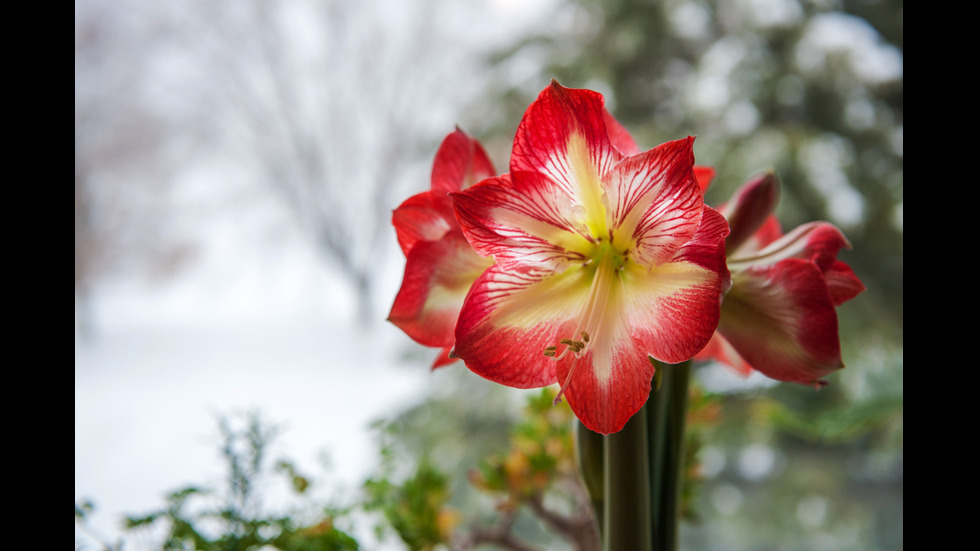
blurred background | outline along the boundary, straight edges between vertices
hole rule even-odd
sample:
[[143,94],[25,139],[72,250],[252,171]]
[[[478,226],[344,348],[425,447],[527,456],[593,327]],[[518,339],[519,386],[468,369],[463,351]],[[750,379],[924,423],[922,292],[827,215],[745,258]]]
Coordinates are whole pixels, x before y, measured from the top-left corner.
[[[716,403],[718,413],[699,435],[698,521],[685,525],[685,550],[901,549],[903,536],[903,2],[892,0],[473,0],[241,0],[75,0],[75,499],[86,511],[83,530],[76,521],[76,549],[159,549],[160,531],[125,531],[121,519],[162,508],[170,491],[223,479],[222,418],[257,411],[281,428],[274,452],[319,475],[322,499],[338,505],[356,500],[363,481],[377,471],[381,454],[372,421],[401,420],[395,436],[406,449],[440,449],[459,507],[467,507],[465,474],[477,456],[503,443],[528,393],[492,388],[459,365],[429,372],[434,351],[422,349],[384,321],[405,267],[390,224],[390,211],[409,195],[428,188],[432,157],[440,140],[457,126],[483,142],[500,172],[506,171],[511,140],[523,111],[553,77],[565,86],[596,89],[643,148],[693,134],[697,161],[718,170],[706,201],[717,205],[759,170],[776,169],[784,187],[777,213],[786,229],[814,220],[829,220],[844,230],[854,249],[840,253],[869,289],[839,309],[845,368],[822,391],[737,376],[716,365],[698,366],[697,384]],[[404,549],[404,544],[355,520],[350,528],[365,548]],[[270,487],[262,505],[274,508],[285,498]],[[458,424],[432,423],[450,413]]]

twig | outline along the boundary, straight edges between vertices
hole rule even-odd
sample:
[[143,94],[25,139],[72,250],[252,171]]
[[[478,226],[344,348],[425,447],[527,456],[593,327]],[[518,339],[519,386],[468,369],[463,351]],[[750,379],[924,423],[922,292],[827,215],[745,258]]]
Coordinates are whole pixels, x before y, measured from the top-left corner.
[[541,494],[535,494],[527,502],[536,515],[547,525],[570,541],[580,551],[599,551],[599,538],[591,509],[587,506],[579,508],[574,516],[567,517],[556,513],[545,508]]
[[458,542],[451,548],[455,551],[464,551],[473,549],[482,544],[493,544],[512,551],[539,551],[516,538],[510,531],[516,517],[516,512],[512,511],[503,515],[493,527],[473,527],[464,535],[460,537]]

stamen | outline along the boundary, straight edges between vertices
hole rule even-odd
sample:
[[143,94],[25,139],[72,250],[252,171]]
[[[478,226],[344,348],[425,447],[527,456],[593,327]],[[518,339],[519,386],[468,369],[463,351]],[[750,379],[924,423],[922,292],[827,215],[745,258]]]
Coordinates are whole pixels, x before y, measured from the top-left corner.
[[575,353],[580,352],[585,346],[584,342],[570,339],[562,339],[558,342],[561,344],[564,344]]
[[553,401],[553,405],[559,405],[562,401],[562,397],[567,387],[570,380],[578,359],[580,359],[577,356],[573,361],[565,380],[560,387],[559,393],[558,393]]
[[575,355],[564,382],[562,383],[558,394],[553,402],[555,404],[561,403],[563,395],[570,381],[579,360],[585,354],[580,354],[587,346],[598,334],[603,317],[606,313],[616,271],[613,258],[608,254],[600,257],[591,286],[588,304],[585,309],[583,318],[581,318],[579,327],[584,328],[579,331],[582,340],[560,339],[559,344],[565,344],[566,348],[561,355],[552,358],[558,362],[570,349]]
[[554,361],[559,361],[564,358],[564,357],[569,351],[571,347],[566,347],[561,354],[556,356],[556,352],[551,352],[550,355],[546,348],[545,355],[547,356],[551,356]]

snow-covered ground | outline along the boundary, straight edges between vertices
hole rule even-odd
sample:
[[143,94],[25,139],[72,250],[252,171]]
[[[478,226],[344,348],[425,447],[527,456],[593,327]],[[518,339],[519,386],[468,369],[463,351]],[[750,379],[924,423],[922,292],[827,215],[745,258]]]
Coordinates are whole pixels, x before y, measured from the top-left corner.
[[321,473],[320,454],[326,452],[334,469],[331,478],[354,487],[368,472],[377,457],[367,428],[371,420],[390,414],[423,395],[428,371],[421,366],[394,365],[392,339],[382,331],[373,337],[326,320],[298,319],[264,326],[201,329],[171,326],[107,327],[95,343],[76,343],[75,388],[75,498],[90,499],[96,504],[95,526],[104,534],[116,534],[121,515],[146,513],[163,505],[165,494],[188,485],[220,482],[224,470],[219,455],[218,416],[255,409],[284,430],[274,446],[279,455],[290,458],[311,474]]
[[146,327],[107,329],[97,343],[76,345],[75,426],[75,499],[89,498],[96,504],[99,530],[110,531],[124,513],[141,514],[163,505],[165,494],[187,485],[219,482],[223,471],[219,455],[218,416],[255,409],[285,430],[275,449],[306,468],[306,472],[318,473],[320,452],[328,452],[336,479],[353,485],[363,479],[375,458],[367,428],[372,419],[389,414],[422,394],[427,372],[393,365],[388,354],[392,347],[327,321],[298,321],[265,327],[196,329],[173,327]]

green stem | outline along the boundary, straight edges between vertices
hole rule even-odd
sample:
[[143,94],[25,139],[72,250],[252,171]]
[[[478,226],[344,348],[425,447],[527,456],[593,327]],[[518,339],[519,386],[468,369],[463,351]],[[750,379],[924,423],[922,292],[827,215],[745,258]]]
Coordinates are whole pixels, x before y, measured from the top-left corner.
[[576,443],[579,465],[594,508],[604,551],[677,551],[684,462],[685,423],[687,411],[691,361],[668,366],[652,360],[657,371],[649,398],[644,408],[630,419],[622,431],[603,437],[578,424]]
[[587,492],[591,501],[598,532],[600,538],[602,537],[604,520],[604,444],[605,440],[603,436],[586,428],[581,422],[576,422],[575,445],[579,469]]
[[[659,542],[664,538],[660,535],[665,529],[664,523],[668,523],[672,520],[663,518],[664,490],[663,473],[667,451],[667,444],[666,431],[670,393],[666,390],[663,384],[665,369],[664,365],[654,362],[658,374],[646,406],[649,455],[650,459],[649,470],[651,501],[651,525],[652,541]],[[654,547],[654,551],[662,551],[660,547]]]
[[647,435],[647,419],[643,409],[629,420],[621,431],[606,436],[604,451],[604,496],[603,551],[652,551],[650,523],[651,519],[650,478]]
[[685,426],[688,404],[691,361],[673,365],[655,364],[663,374],[660,388],[652,392],[648,405],[655,403],[657,407],[648,409],[648,427],[650,434],[651,463],[652,527],[653,550],[658,551],[675,551],[678,547],[679,525],[681,509],[681,496],[684,474],[684,460]]

